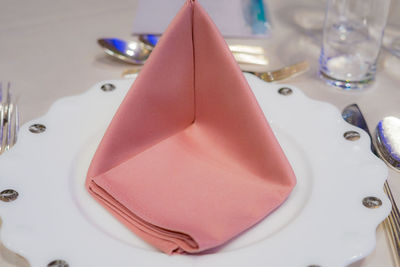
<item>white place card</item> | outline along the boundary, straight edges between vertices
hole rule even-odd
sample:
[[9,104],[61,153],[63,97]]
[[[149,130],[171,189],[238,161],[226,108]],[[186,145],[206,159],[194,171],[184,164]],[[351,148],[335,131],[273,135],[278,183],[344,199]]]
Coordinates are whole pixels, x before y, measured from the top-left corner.
[[[270,30],[270,23],[266,7],[265,1],[261,0],[202,0],[199,1],[212,18],[224,37],[248,38],[261,37],[266,37]],[[186,0],[139,0],[133,28],[133,34],[160,34],[164,32],[166,28],[182,6]]]

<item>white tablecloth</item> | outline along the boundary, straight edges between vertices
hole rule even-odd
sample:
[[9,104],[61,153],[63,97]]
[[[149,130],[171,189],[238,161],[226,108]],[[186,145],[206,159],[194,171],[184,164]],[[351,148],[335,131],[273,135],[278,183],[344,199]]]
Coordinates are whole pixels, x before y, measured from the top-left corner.
[[[95,41],[100,37],[117,37],[129,39],[137,2],[133,0],[80,0],[61,1],[47,0],[26,1],[0,0],[0,79],[11,81],[13,90],[18,97],[23,123],[44,114],[55,100],[67,96],[82,93],[98,81],[120,77],[122,71],[131,67],[105,56]],[[326,85],[318,78],[318,62],[321,34],[321,26],[324,14],[324,0],[270,0],[268,2],[273,28],[272,36],[265,40],[227,40],[231,43],[257,44],[265,47],[270,63],[267,69],[274,69],[301,59],[308,59],[312,67],[307,73],[286,81],[300,88],[312,98],[332,103],[340,109],[356,101],[362,110],[371,129],[385,116],[392,115],[400,117],[400,60],[383,49],[380,57],[376,82],[367,90],[360,92],[344,92]],[[379,227],[377,233],[377,249],[363,261],[350,265],[354,267],[371,267],[394,266],[383,229]],[[400,174],[390,170],[389,181],[398,203],[400,203]],[[10,253],[0,248],[0,267],[16,266],[10,263]]]

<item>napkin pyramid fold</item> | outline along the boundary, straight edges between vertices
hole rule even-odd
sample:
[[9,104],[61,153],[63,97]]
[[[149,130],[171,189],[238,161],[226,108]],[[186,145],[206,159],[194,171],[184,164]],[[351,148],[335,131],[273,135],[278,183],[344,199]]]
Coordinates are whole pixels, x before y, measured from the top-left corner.
[[285,201],[295,185],[296,179],[291,167],[272,131],[249,86],[217,28],[197,1],[188,0],[171,23],[154,50],[117,111],[93,157],[86,179],[87,190],[96,200],[132,231],[146,241],[166,253],[196,253],[221,246],[266,217]]

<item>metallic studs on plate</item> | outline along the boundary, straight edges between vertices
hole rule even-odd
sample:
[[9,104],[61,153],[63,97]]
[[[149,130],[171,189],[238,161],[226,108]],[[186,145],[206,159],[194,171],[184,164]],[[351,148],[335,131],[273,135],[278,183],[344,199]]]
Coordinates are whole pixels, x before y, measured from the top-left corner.
[[112,91],[116,89],[116,86],[115,85],[110,83],[105,83],[107,84],[103,84],[101,87],[101,90],[105,91],[103,92],[108,92]]
[[356,131],[346,131],[343,135],[345,139],[351,141],[355,141],[360,139],[360,133]]
[[10,202],[16,200],[18,197],[18,192],[12,189],[7,189],[0,192],[0,200],[4,202]]
[[280,94],[285,96],[289,95],[293,93],[293,90],[287,87],[283,87],[279,89],[278,92]]
[[377,197],[369,196],[370,197],[365,197],[362,202],[365,207],[372,209],[380,207],[382,205],[382,201],[378,198]]
[[46,130],[46,126],[42,124],[34,124],[29,127],[29,131],[36,134],[41,133],[42,133]]
[[49,267],[69,267],[69,265],[66,261],[62,260],[55,260],[51,262],[46,266]]

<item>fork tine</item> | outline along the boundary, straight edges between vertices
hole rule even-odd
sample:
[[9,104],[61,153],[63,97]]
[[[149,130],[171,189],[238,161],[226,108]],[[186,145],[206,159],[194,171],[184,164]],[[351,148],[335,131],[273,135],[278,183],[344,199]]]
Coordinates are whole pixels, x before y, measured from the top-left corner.
[[275,75],[281,76],[282,75],[290,73],[288,74],[290,74],[299,70],[301,70],[300,66],[296,65],[292,65],[294,66],[290,66],[271,72]]
[[274,80],[281,80],[293,75],[293,74],[300,73],[308,69],[308,62],[304,61],[304,62],[297,63],[293,65],[285,67],[281,69],[274,71],[271,72],[272,77],[273,75]]
[[273,80],[281,80],[292,75],[292,72],[282,72],[280,73],[274,73],[272,74]]
[[[12,96],[11,91],[9,88],[9,95],[10,99],[9,104],[9,119],[10,131],[9,129],[10,138],[8,144],[8,149],[9,149],[13,146],[14,146],[17,141],[17,139],[19,128],[19,113],[17,103],[18,101],[19,100]],[[10,82],[7,87],[10,88]]]
[[0,154],[8,150],[14,145],[16,141],[19,128],[19,116],[18,109],[14,100],[13,99],[10,88],[10,83],[9,81],[5,87],[3,83],[0,83]]
[[12,144],[12,120],[13,108],[13,104],[9,104],[7,110],[7,119],[6,136],[6,145],[5,150],[9,150]]
[[15,119],[13,120],[15,124],[14,125],[14,138],[13,145],[17,142],[19,129],[19,112],[18,107],[16,103],[14,103],[15,107],[15,114],[14,112]]
[[11,103],[11,99],[10,86],[10,81],[9,83],[8,81],[7,86],[5,90],[5,102],[2,102],[5,104],[3,104],[5,108],[4,110],[5,112],[5,117],[8,122],[9,116],[9,107]]
[[265,72],[261,72],[243,71],[246,72],[251,73],[255,75],[263,80],[267,82],[271,82],[285,79],[302,72],[307,70],[309,67],[309,65],[307,61],[301,61],[303,62],[296,63],[292,65],[287,66],[280,69]]
[[5,147],[3,146],[5,145],[4,140],[4,112],[3,95],[3,87],[1,81],[0,84],[0,154],[4,152]]
[[9,148],[11,148],[16,143],[17,131],[18,133],[17,126],[17,120],[18,122],[17,115],[17,107],[14,101],[12,104],[12,108],[10,111],[10,133]]

